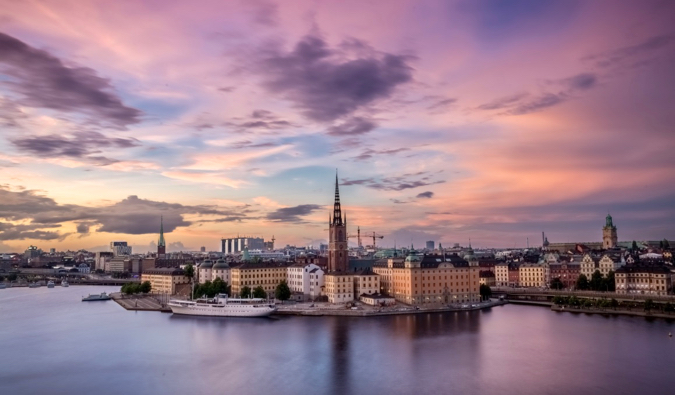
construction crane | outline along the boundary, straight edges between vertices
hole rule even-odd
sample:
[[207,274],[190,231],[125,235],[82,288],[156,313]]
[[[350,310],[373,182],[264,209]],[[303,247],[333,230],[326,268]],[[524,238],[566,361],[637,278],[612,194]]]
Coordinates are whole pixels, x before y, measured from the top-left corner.
[[362,244],[360,231],[360,227],[357,227],[357,233],[356,235],[352,234],[348,234],[347,237],[348,238],[352,238],[356,237],[357,239],[359,249],[360,248],[362,248]]
[[368,232],[367,236],[370,237],[372,237],[373,241],[373,242],[372,246],[374,250],[376,247],[376,239],[383,239],[384,236],[378,234],[374,232]]

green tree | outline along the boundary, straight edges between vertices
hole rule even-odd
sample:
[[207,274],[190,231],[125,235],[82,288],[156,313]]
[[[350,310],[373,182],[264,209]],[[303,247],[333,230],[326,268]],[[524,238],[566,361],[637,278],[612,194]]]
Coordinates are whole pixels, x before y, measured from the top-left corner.
[[121,288],[121,292],[128,295],[140,293],[140,284],[134,283],[125,283]]
[[632,242],[631,251],[634,253],[638,251],[638,247],[636,242],[635,240]]
[[247,286],[244,286],[241,290],[240,295],[242,298],[246,298],[251,296],[251,288]]
[[195,286],[193,298],[199,298],[204,297],[211,298],[215,296],[214,287],[211,281],[206,281],[205,283],[201,284]]
[[589,285],[592,290],[597,291],[601,290],[603,283],[603,277],[599,270],[596,270],[592,275]]
[[192,264],[188,264],[185,268],[184,270],[184,274],[191,282],[194,277],[195,273],[195,271],[194,267]]
[[610,270],[606,278],[603,279],[603,283],[602,290],[605,290],[610,292],[614,292],[615,290],[615,274],[613,270]]
[[647,299],[644,304],[644,310],[648,312],[654,308],[655,306],[655,305],[652,299]]
[[488,285],[484,284],[481,284],[479,288],[479,292],[481,296],[481,300],[485,300],[489,299],[492,295],[492,293],[491,289]]
[[667,302],[664,308],[664,311],[668,313],[675,311],[674,305],[669,302]]
[[150,281],[146,281],[140,284],[140,292],[146,294],[150,292],[151,292],[152,288]]
[[586,290],[589,288],[589,284],[588,279],[585,274],[581,274],[578,278],[576,284],[576,289],[581,290]]
[[565,288],[564,284],[561,280],[560,278],[555,278],[551,281],[550,286],[550,288],[559,290]]
[[227,282],[226,282],[219,277],[216,277],[212,283],[213,293],[214,291],[214,296],[218,294],[225,294],[230,295],[230,287]]
[[2,280],[3,282],[5,278],[4,277],[4,276],[0,275],[0,283]]
[[663,248],[666,249],[670,249],[669,241],[666,239],[664,239],[663,242]]
[[267,294],[263,287],[259,285],[253,291],[253,297],[256,298],[266,298],[267,296]]
[[275,295],[276,299],[283,301],[290,299],[291,295],[291,291],[286,281],[282,280],[277,286],[275,291]]
[[610,305],[615,311],[617,307],[618,307],[619,303],[616,299],[612,298],[610,302]]

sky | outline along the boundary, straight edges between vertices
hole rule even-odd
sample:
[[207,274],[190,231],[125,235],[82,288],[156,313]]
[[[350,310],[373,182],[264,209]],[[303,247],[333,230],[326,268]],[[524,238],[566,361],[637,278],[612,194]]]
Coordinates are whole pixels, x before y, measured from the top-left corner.
[[316,245],[327,240],[328,216],[333,204],[336,170],[349,233],[378,232],[383,246],[437,243],[509,248],[541,245],[542,230],[551,242],[600,241],[606,214],[612,213],[620,240],[675,240],[675,1],[479,1],[167,1],[0,1],[0,251],[24,251],[30,244],[46,249],[104,249],[113,240],[126,240],[140,253],[155,247],[161,215],[169,250],[219,249],[219,238],[246,235],[276,239],[276,245]]

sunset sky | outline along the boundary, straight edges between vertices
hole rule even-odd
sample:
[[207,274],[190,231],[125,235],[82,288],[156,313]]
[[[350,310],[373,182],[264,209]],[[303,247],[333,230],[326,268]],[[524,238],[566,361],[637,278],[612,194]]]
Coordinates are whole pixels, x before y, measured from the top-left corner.
[[499,247],[540,245],[543,230],[551,241],[599,241],[608,211],[618,227],[619,240],[675,240],[675,1],[392,1],[24,1],[0,0],[0,251],[22,251],[32,244],[44,249],[101,249],[112,240],[127,240],[138,253],[154,247],[162,214],[169,249],[219,249],[219,238],[241,234],[276,238],[278,244],[315,245],[327,239],[327,219],[332,203],[336,168],[350,232],[374,231],[384,235],[383,245],[421,243],[426,240]]

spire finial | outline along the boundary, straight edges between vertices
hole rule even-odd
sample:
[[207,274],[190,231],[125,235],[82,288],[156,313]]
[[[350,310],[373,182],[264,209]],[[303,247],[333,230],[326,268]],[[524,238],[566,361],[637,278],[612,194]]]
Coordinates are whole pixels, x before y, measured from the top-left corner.
[[337,169],[336,168],[335,191],[335,198],[333,216],[333,225],[342,225],[343,223],[341,212],[340,200],[339,191],[339,186]]

